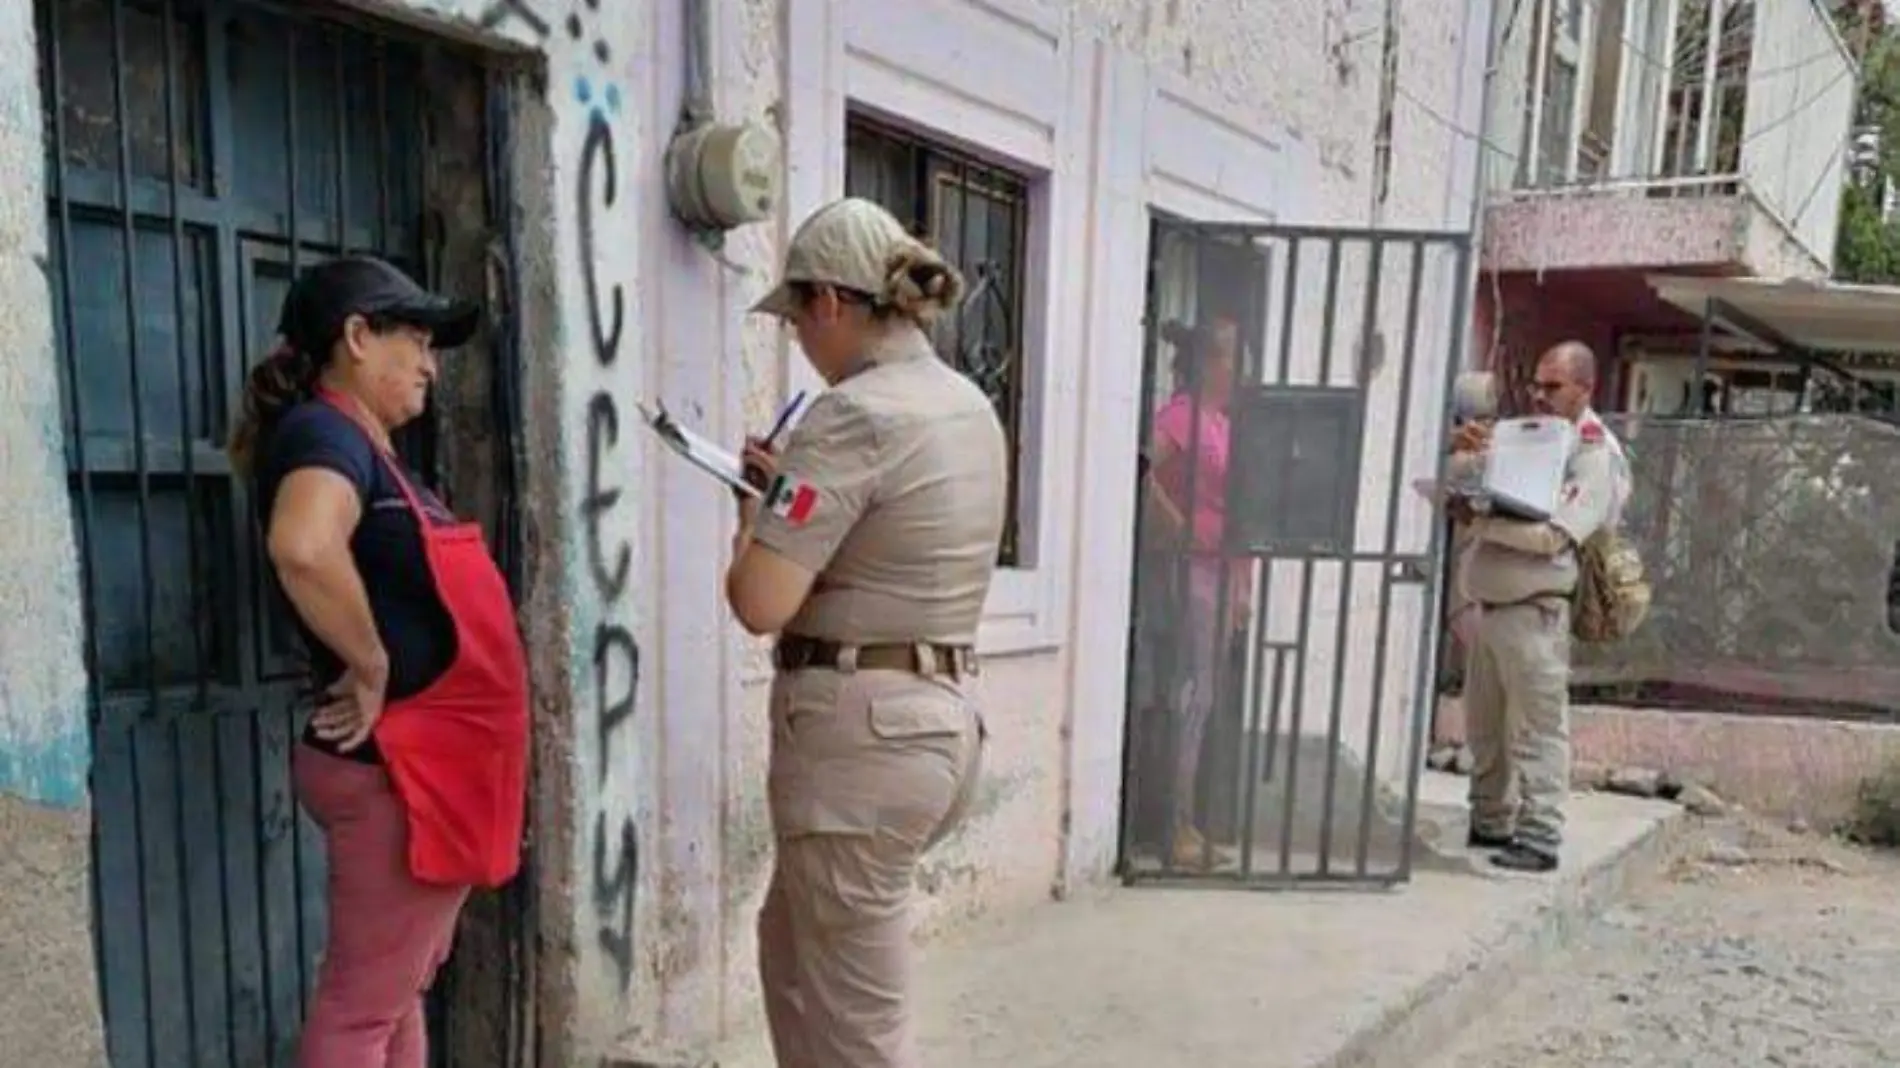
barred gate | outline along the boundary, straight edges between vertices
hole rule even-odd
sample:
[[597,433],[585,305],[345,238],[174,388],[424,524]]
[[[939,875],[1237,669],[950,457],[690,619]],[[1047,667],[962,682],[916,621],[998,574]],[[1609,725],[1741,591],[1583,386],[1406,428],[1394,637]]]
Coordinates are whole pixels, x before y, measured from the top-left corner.
[[1312,882],[1385,885],[1409,879],[1438,616],[1442,527],[1427,496],[1440,474],[1450,382],[1463,348],[1470,244],[1465,234],[1197,224],[1161,217],[1153,228],[1135,565],[1121,869],[1125,879],[1275,886]]
[[[288,611],[265,569],[251,499],[221,449],[250,363],[269,347],[279,302],[301,265],[345,251],[374,251],[419,276],[441,278],[441,230],[432,221],[425,155],[471,158],[479,184],[486,145],[431,143],[433,108],[472,107],[480,129],[486,80],[478,65],[361,21],[333,22],[307,9],[238,0],[40,0],[36,10],[48,155],[49,267],[64,406],[65,450],[83,582],[91,734],[95,940],[109,1054],[114,1068],[265,1068],[290,1064],[324,931],[322,840],[290,795],[288,754],[299,732],[304,665]],[[480,489],[492,526],[512,512],[513,339],[497,335],[482,368],[492,411],[449,411],[454,423],[487,422],[498,432]],[[399,436],[399,447],[421,470],[439,472],[435,412]],[[445,458],[488,446],[443,440]],[[439,1038],[452,1020],[436,1006],[431,1020]]]

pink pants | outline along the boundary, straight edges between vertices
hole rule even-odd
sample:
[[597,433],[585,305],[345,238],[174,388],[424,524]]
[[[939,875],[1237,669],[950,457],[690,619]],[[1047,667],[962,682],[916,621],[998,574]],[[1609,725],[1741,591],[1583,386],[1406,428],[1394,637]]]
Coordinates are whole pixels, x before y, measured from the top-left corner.
[[408,872],[406,813],[383,767],[339,758],[300,744],[294,747],[293,774],[299,800],[325,834],[329,860],[328,895],[329,932],[314,997],[308,1009],[299,1052],[298,1068],[424,1068],[428,1054],[422,997],[452,945],[457,917],[469,890],[465,887],[435,887],[417,882]]

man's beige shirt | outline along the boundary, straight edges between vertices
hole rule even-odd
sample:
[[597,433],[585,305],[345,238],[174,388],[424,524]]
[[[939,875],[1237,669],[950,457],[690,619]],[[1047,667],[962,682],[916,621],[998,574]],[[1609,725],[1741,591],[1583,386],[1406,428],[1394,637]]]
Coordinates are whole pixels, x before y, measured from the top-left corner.
[[[1580,545],[1599,530],[1617,526],[1630,489],[1628,467],[1623,447],[1593,410],[1586,410],[1577,422],[1578,439],[1566,470],[1565,485],[1560,503],[1548,522],[1566,535],[1572,546]],[[1568,596],[1574,589],[1579,575],[1574,547],[1553,556],[1537,556],[1474,538],[1467,548],[1461,569],[1466,599],[1482,603],[1509,604],[1547,595]]]

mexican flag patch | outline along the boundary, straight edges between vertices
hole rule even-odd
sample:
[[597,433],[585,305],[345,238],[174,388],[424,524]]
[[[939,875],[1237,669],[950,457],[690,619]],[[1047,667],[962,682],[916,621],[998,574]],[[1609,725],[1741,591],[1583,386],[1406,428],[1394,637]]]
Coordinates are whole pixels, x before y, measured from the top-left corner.
[[808,483],[785,474],[779,474],[767,490],[764,500],[765,506],[774,514],[793,526],[802,526],[808,521],[815,509],[818,494],[815,488]]

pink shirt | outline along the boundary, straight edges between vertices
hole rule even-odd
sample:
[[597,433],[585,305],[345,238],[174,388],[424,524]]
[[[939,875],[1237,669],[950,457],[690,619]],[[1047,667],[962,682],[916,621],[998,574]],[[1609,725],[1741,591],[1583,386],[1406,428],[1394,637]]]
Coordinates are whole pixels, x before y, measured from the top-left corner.
[[[1224,528],[1229,452],[1229,426],[1226,411],[1198,402],[1188,393],[1177,393],[1158,411],[1153,425],[1157,440],[1173,446],[1174,458],[1156,469],[1156,478],[1172,504],[1179,508],[1188,508],[1190,482],[1193,498],[1191,507],[1196,551],[1209,552],[1220,550]],[[1197,413],[1200,423],[1197,435],[1195,423]],[[1198,461],[1190,450],[1198,449]]]

